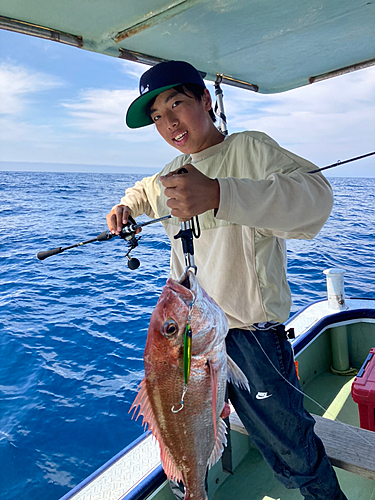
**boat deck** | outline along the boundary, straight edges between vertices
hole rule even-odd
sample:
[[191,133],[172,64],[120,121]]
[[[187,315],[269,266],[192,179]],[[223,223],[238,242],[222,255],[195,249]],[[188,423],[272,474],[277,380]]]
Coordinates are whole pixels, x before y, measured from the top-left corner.
[[319,406],[307,397],[305,397],[305,407],[310,413],[322,416],[333,420],[337,420],[344,423],[359,427],[360,426],[359,417],[358,406],[353,400],[351,396],[351,386],[355,376],[334,375],[329,371],[324,371],[311,381],[304,389],[305,394],[318,402],[322,406]]
[[[271,470],[262,458],[258,450],[251,448],[237,468],[233,476],[229,476],[210,499],[215,500],[226,500],[233,497],[232,493],[236,490],[236,500],[248,500],[250,491],[253,500],[300,500],[304,497],[296,490],[285,490],[274,477]],[[358,405],[352,400],[350,392],[351,384],[354,378],[353,376],[342,376],[334,375],[326,370],[304,387],[304,392],[329,411],[324,410],[306,397],[305,406],[309,412],[359,427]],[[375,500],[375,481],[335,468],[341,486],[349,500]]]

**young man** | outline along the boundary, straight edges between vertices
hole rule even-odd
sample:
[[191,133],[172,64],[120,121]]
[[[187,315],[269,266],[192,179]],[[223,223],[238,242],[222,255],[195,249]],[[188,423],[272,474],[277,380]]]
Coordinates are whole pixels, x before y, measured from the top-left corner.
[[[311,239],[317,234],[329,216],[333,203],[331,187],[321,174],[307,174],[316,166],[281,147],[267,135],[259,132],[242,132],[225,138],[214,125],[210,94],[196,69],[185,62],[171,61],[153,67],[143,74],[140,81],[140,96],[131,105],[127,113],[127,125],[133,129],[154,123],[161,136],[182,153],[163,169],[161,173],[144,179],[127,190],[119,205],[115,205],[107,217],[108,228],[117,235],[130,216],[136,217],[144,213],[151,217],[161,217],[170,213],[175,217],[163,223],[171,242],[171,277],[177,280],[184,272],[185,264],[181,241],[174,238],[179,229],[179,221],[199,215],[201,237],[194,240],[195,258],[200,284],[226,313],[230,329],[226,340],[228,353],[246,374],[251,387],[251,394],[228,384],[229,398],[251,437],[281,482],[288,488],[299,488],[306,500],[345,500],[322,444],[313,431],[314,419],[303,409],[303,400],[295,370],[292,350],[281,324],[290,316],[291,296],[286,277],[286,255],[285,238]],[[188,172],[183,174],[178,173],[183,166]]]

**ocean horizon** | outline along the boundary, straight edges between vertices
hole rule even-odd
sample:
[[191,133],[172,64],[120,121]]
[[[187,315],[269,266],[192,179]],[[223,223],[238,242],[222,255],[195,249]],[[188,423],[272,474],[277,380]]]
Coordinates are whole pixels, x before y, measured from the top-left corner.
[[[152,175],[160,171],[164,165],[157,167],[133,166],[110,165],[98,164],[100,165],[90,164],[84,164],[74,163],[70,164],[62,163],[40,162],[0,161],[0,171],[38,172],[51,172],[92,173],[104,173]],[[323,174],[328,178],[367,178],[375,178],[375,162],[372,170],[373,174],[369,176],[367,169],[365,174],[361,175],[357,174],[355,169],[353,169],[353,175],[340,175],[340,166],[335,167],[324,171]]]
[[72,164],[60,163],[38,162],[0,161],[0,171],[6,171],[11,172],[15,171],[22,172],[47,172],[96,173],[134,174],[145,175],[152,175],[160,171],[162,167],[158,168],[135,166],[102,165],[86,164],[80,164],[76,163]]

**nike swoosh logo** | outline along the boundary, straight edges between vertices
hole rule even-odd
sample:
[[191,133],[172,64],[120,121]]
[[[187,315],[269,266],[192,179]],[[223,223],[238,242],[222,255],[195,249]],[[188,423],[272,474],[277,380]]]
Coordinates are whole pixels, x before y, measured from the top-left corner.
[[256,395],[256,399],[260,400],[268,398],[272,396],[272,394],[270,394],[267,392],[258,392]]

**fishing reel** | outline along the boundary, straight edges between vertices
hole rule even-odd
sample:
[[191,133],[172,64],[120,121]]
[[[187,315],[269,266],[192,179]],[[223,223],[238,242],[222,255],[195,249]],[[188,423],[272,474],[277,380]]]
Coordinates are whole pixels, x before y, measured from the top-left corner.
[[135,258],[131,258],[129,255],[131,251],[139,245],[138,241],[142,238],[140,235],[137,239],[136,235],[137,230],[139,227],[134,219],[130,215],[128,221],[128,222],[122,229],[119,235],[120,238],[126,243],[128,247],[128,251],[125,256],[128,260],[128,265],[129,269],[133,270],[137,269],[140,265],[140,261]]
[[[140,236],[136,237],[139,229],[143,227],[173,217],[170,215],[142,223],[137,223],[130,215],[127,224],[124,225],[119,235],[118,236],[127,244],[128,250],[125,256],[128,260],[128,265],[129,269],[134,270],[140,266],[140,262],[138,259],[129,257],[130,252],[139,245]],[[43,260],[49,257],[63,252],[67,250],[81,246],[90,243],[98,241],[107,241],[117,236],[109,231],[104,231],[96,237],[90,240],[84,241],[64,248],[60,247],[46,251],[42,251],[37,254],[38,260]]]

